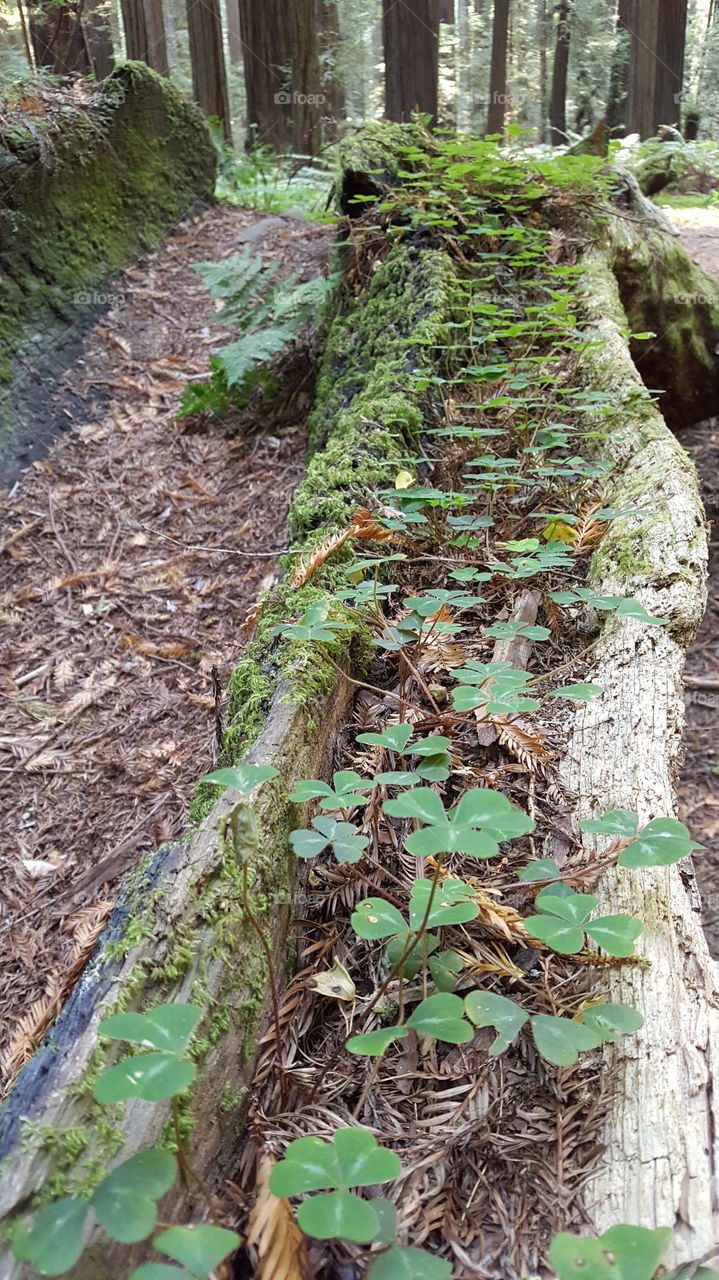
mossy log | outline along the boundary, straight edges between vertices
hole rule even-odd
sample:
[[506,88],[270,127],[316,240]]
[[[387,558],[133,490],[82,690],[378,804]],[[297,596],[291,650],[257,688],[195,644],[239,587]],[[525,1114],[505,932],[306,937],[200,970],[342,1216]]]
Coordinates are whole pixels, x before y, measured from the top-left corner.
[[201,113],[166,80],[139,62],[120,65],[99,87],[80,82],[70,88],[29,86],[16,103],[9,100],[0,108],[0,455],[8,444],[8,431],[32,434],[32,410],[28,411],[29,392],[42,375],[57,372],[79,323],[111,301],[110,279],[132,256],[157,244],[192,205],[212,201],[217,158]]
[[[266,962],[243,911],[236,862],[217,835],[233,796],[216,802],[205,786],[194,809],[199,831],[159,853],[131,885],[84,977],[44,1047],[22,1073],[0,1117],[0,1210],[5,1228],[37,1199],[96,1186],[108,1159],[118,1160],[163,1135],[168,1108],[138,1103],[108,1117],[92,1101],[92,1083],[106,1057],[97,1047],[96,1024],[111,1007],[143,1008],[161,1001],[194,999],[208,1008],[197,1045],[198,1080],[189,1101],[193,1163],[213,1191],[236,1165],[242,1146],[243,1096],[251,1079],[255,1040],[270,1023]],[[586,389],[609,389],[622,413],[623,438],[600,442],[615,453],[612,505],[650,506],[653,515],[629,516],[613,525],[593,563],[594,581],[606,591],[636,595],[650,612],[671,618],[665,631],[625,618],[604,626],[591,677],[606,689],[604,698],[578,711],[564,767],[565,782],[576,793],[578,818],[614,807],[636,808],[642,818],[674,811],[673,775],[681,741],[681,664],[702,612],[706,539],[695,474],[639,379],[628,343],[623,272],[647,239],[659,260],[674,240],[632,192],[582,261],[585,319],[603,345],[582,354],[578,380]],[[678,1226],[677,1253],[684,1259],[712,1245],[719,1232],[713,1215],[719,1122],[711,1092],[711,1060],[718,1061],[717,968],[708,957],[689,866],[653,872],[608,874],[601,883],[602,907],[637,913],[647,922],[643,946],[652,968],[624,966],[606,980],[613,993],[645,1013],[645,1030],[610,1053],[617,1076],[616,1103],[606,1124],[606,1150],[589,1188],[589,1212],[599,1228],[620,1221]],[[292,511],[293,534],[310,547],[344,524],[348,515],[408,452],[424,424],[412,380],[417,366],[432,370],[432,346],[454,315],[457,285],[449,256],[420,236],[392,248],[359,292],[341,289],[329,324],[311,433],[315,451]],[[337,555],[319,587],[311,583],[295,593],[282,583],[267,603],[256,638],[234,674],[225,764],[244,759],[276,762],[281,775],[238,811],[248,851],[253,905],[283,970],[293,874],[285,836],[302,814],[288,799],[295,778],[330,772],[335,731],[347,715],[351,686],[306,648],[278,647],[271,628],[346,581],[349,547]],[[96,1239],[73,1274],[76,1280],[124,1273],[129,1252]],[[161,1207],[162,1217],[205,1214],[191,1187],[178,1186]],[[334,656],[349,669],[362,669],[365,638],[360,631]],[[0,1280],[23,1280],[28,1273],[6,1252],[0,1260]],[[660,271],[645,286],[646,305],[657,305]],[[681,352],[667,344],[667,366],[673,375]],[[691,323],[691,305],[678,302],[685,323]],[[132,1261],[145,1259],[150,1246],[141,1245]],[[678,258],[680,271],[692,275],[688,260]]]
[[[579,373],[583,385],[608,393],[619,409],[618,435],[601,443],[615,463],[606,499],[611,507],[633,507],[638,513],[611,525],[592,563],[591,583],[601,593],[635,596],[651,615],[669,618],[667,628],[651,627],[632,619],[617,619],[604,625],[587,677],[604,688],[603,697],[578,709],[562,773],[576,800],[577,819],[596,817],[613,808],[638,812],[641,822],[676,812],[675,779],[680,758],[683,721],[682,670],[705,606],[706,530],[694,467],[642,387],[626,341],[626,263],[651,259],[655,269],[640,284],[651,308],[661,304],[660,285],[664,275],[685,281],[695,272],[669,234],[617,218],[609,226],[606,244],[587,253],[582,264],[585,321],[600,345],[584,354]],[[638,871],[616,870],[603,875],[599,889],[603,911],[635,915],[645,923],[637,950],[649,967],[622,965],[608,972],[608,998],[633,1006],[645,1016],[644,1030],[607,1050],[608,1063],[616,1073],[615,1098],[604,1129],[604,1151],[587,1190],[587,1209],[599,1231],[619,1222],[674,1228],[674,1261],[700,1256],[719,1239],[717,1188],[719,1105],[713,1074],[719,1062],[719,967],[709,955],[690,858],[677,866]],[[681,351],[667,344],[665,369],[674,385],[682,376]],[[691,306],[673,302],[679,324],[693,325]]]
[[618,284],[620,299],[630,331],[629,350],[647,388],[660,392],[659,407],[671,429],[684,428],[714,416],[719,409],[719,284],[690,259],[680,241],[677,232],[663,211],[644,198],[630,174],[620,174],[621,190],[618,213],[608,222],[609,264]]

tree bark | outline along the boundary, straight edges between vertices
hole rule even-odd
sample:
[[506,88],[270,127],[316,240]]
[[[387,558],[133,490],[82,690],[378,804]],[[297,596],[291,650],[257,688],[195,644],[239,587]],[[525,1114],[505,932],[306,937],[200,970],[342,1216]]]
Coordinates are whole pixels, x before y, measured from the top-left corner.
[[661,17],[658,27],[655,103],[656,121],[655,131],[662,125],[678,125],[681,119],[688,4],[688,0],[662,0]]
[[633,14],[636,0],[619,0],[616,25],[616,46],[612,61],[606,115],[607,128],[617,134],[626,133],[628,101],[631,33],[633,26]]
[[229,60],[233,65],[242,61],[243,52],[240,25],[239,0],[226,0],[225,6],[227,27]]
[[550,130],[549,137],[551,145],[562,145],[567,141],[566,120],[566,100],[570,39],[570,31],[572,0],[559,0],[554,60],[549,115]]
[[639,133],[642,138],[653,136],[661,125],[671,125],[680,118],[686,33],[687,0],[640,0],[636,0],[632,18],[633,26],[629,78],[629,131]]
[[291,88],[291,128],[292,146],[295,154],[312,156],[316,155],[320,146],[320,107],[324,105],[324,97],[320,88],[320,70],[318,53],[316,0],[293,0],[290,10]]
[[383,0],[383,37],[385,64],[385,114],[388,119],[398,121],[409,121],[416,110],[426,114],[436,121],[438,106],[438,33],[439,19],[438,0],[410,0],[405,4],[398,4],[393,0]]
[[114,66],[114,55],[111,29],[104,6],[104,0],[89,0],[85,7],[86,16],[84,28],[89,57],[96,80],[101,81],[111,72]]
[[88,75],[91,69],[81,25],[82,9],[77,13],[67,1],[58,5],[50,3],[37,4],[28,10],[30,33],[36,67],[50,70],[53,74],[62,75],[76,73]]
[[326,141],[335,141],[339,135],[339,124],[346,116],[346,106],[344,86],[338,70],[338,59],[341,40],[337,0],[316,0],[317,14],[316,20],[318,43],[318,55],[320,62],[321,74],[320,81],[322,94],[325,100],[320,105],[320,119],[323,124],[322,135]]
[[507,96],[507,58],[509,19],[509,0],[494,0],[494,15],[492,33],[492,47],[490,81],[490,96],[488,108],[487,131],[489,135],[502,134],[504,130]]
[[219,0],[187,0],[187,16],[194,99],[207,117],[214,117],[220,120],[226,140],[232,142],[228,91],[223,46],[221,16]]
[[161,75],[167,76],[169,72],[162,7],[162,0],[121,0],[121,9],[128,59],[144,62]]
[[551,27],[551,20],[547,5],[547,0],[538,0],[537,21],[537,26],[539,49],[539,79],[541,122],[539,133],[539,139],[543,144],[547,139],[548,116],[549,106],[548,79],[548,57],[549,35]]
[[[577,376],[618,403],[634,405],[620,413],[615,434],[601,444],[615,462],[608,499],[612,506],[652,507],[650,531],[639,514],[611,525],[593,562],[590,584],[601,593],[636,596],[651,614],[671,618],[670,627],[657,628],[624,618],[604,627],[586,678],[602,686],[603,697],[578,709],[562,770],[564,782],[578,797],[578,818],[593,818],[613,808],[637,811],[641,822],[675,812],[674,782],[680,753],[684,709],[681,678],[686,652],[703,614],[706,534],[694,467],[642,391],[623,335],[631,326],[621,302],[628,262],[653,255],[662,263],[672,235],[622,219],[612,219],[607,229],[608,246],[591,249],[583,264],[585,304],[582,319],[593,330],[600,345],[582,356]],[[625,965],[606,971],[606,998],[636,1007],[646,1022],[637,1037],[606,1048],[607,1068],[617,1081],[602,1137],[603,1155],[588,1184],[587,1208],[593,1228],[600,1232],[620,1222],[674,1227],[667,1267],[703,1255],[719,1238],[716,1193],[719,1107],[715,1079],[719,1050],[719,965],[709,957],[690,860],[677,866],[604,873],[600,883],[603,911],[637,915],[646,926],[636,951],[651,962],[647,968]],[[644,285],[655,307],[666,281],[661,271]]]
[[264,0],[263,4],[252,0],[240,0],[240,20],[249,130],[245,145],[249,149],[256,145],[268,146],[278,153],[285,151],[288,139],[289,114],[288,103],[292,99],[286,85],[286,69],[290,61],[289,28],[286,11],[280,0]]

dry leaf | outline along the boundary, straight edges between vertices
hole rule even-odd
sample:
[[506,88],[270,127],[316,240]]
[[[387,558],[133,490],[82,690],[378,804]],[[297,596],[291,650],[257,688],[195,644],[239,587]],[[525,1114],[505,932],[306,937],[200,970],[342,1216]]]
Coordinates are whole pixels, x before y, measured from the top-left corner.
[[311,1273],[306,1238],[297,1226],[289,1200],[276,1197],[269,1191],[268,1184],[274,1161],[267,1155],[262,1155],[260,1163],[257,1196],[250,1212],[246,1242],[247,1247],[256,1250],[257,1262],[254,1272],[255,1280],[310,1280]]
[[331,969],[317,973],[309,980],[308,987],[320,994],[343,1001],[353,1002],[356,997],[356,987],[348,971],[339,959],[335,958]]

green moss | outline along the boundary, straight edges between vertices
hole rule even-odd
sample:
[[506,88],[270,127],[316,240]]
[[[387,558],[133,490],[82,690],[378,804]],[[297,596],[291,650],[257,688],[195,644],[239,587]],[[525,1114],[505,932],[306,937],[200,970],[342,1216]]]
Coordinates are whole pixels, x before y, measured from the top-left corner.
[[64,1172],[74,1165],[89,1143],[89,1132],[85,1125],[70,1126],[66,1128],[56,1128],[46,1125],[35,1125],[28,1121],[23,1127],[22,1140],[23,1146],[27,1145],[29,1139],[33,1139],[32,1146],[37,1145],[34,1139],[39,1139],[39,1146],[52,1158],[57,1169]]
[[[357,507],[371,501],[378,488],[391,487],[395,471],[406,465],[412,442],[423,428],[422,402],[413,384],[414,372],[437,368],[437,350],[447,338],[446,326],[457,313],[461,288],[450,260],[443,252],[403,243],[393,247],[358,298],[346,297],[338,301],[336,318],[330,323],[318,377],[315,406],[309,425],[313,451],[305,481],[298,488],[288,517],[293,543],[311,547],[346,526]],[[277,624],[301,615],[310,604],[328,599],[337,588],[347,585],[346,567],[355,557],[355,550],[346,544],[314,575],[311,583],[297,592],[285,580],[266,599],[257,634],[230,678],[227,726],[221,764],[236,764],[242,759],[260,731],[279,679],[291,680],[293,700],[305,706],[328,694],[335,680],[335,670],[317,646],[280,643],[272,634]],[[374,656],[368,631],[357,623],[353,631],[343,632],[331,651],[334,660],[362,673]],[[216,787],[206,783],[199,788],[191,810],[191,820],[197,824],[207,816],[217,797]]]
[[[194,201],[212,199],[216,158],[200,113],[165,80],[140,63],[126,63],[111,73],[94,103],[33,117],[33,132],[19,124],[3,130],[0,160],[0,382],[11,382],[29,325],[46,328],[49,316],[73,322],[89,308],[94,290],[138,252],[155,245]],[[41,347],[35,362],[43,360]]]

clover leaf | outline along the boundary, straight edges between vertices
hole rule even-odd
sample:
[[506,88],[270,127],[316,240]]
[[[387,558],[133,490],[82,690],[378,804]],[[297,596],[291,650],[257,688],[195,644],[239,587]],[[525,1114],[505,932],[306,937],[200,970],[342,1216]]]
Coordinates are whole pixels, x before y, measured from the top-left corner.
[[320,797],[320,808],[327,810],[333,810],[368,804],[368,798],[358,793],[358,789],[367,789],[370,784],[353,770],[344,770],[333,773],[334,790],[326,783],[318,779],[302,780],[297,782],[289,799],[299,803],[304,803]]
[[318,816],[312,820],[312,829],[297,829],[290,833],[289,840],[297,856],[304,858],[315,857],[331,845],[334,849],[337,860],[341,863],[354,863],[360,860],[369,842],[369,838],[358,833],[357,828],[350,823],[336,820],[330,817]]

